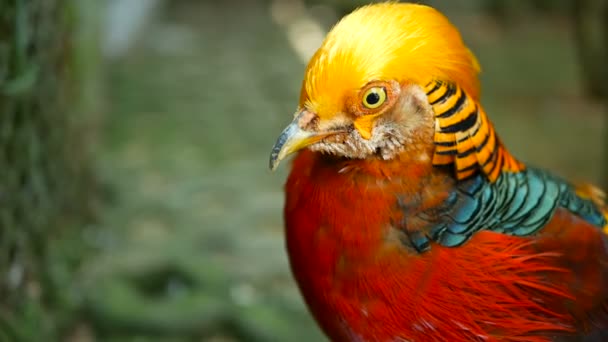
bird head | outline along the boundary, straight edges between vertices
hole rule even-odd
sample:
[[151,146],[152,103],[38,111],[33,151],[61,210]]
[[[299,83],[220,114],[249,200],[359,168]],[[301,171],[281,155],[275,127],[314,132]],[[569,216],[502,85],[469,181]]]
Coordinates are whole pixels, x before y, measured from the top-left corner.
[[330,32],[307,66],[304,77],[299,104],[295,117],[278,138],[270,156],[270,168],[274,170],[282,159],[292,153],[305,148],[342,157],[362,159],[373,158],[390,159],[421,142],[433,144],[433,137],[438,125],[424,88],[436,80],[455,83],[475,101],[479,94],[478,77],[479,67],[475,58],[464,44],[458,31],[440,12],[428,6],[402,3],[380,3],[359,8],[342,19]]

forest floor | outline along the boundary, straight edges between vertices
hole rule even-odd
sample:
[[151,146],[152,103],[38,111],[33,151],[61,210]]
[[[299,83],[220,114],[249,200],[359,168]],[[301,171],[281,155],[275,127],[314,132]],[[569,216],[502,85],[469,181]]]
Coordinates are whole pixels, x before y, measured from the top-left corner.
[[[87,262],[81,275],[85,290],[86,308],[99,341],[321,341],[323,337],[305,309],[288,269],[282,230],[282,186],[286,176],[288,163],[275,173],[268,172],[267,161],[272,144],[295,110],[304,66],[288,42],[285,33],[273,21],[266,3],[246,5],[235,1],[178,1],[162,12],[128,56],[107,66],[108,112],[105,119],[103,148],[100,152],[100,173],[110,188],[111,202],[104,210],[101,226],[93,238],[98,249],[96,257]],[[603,118],[600,106],[589,103],[581,94],[576,56],[570,33],[553,21],[524,21],[505,30],[483,16],[455,12],[449,15],[460,28],[483,66],[483,104],[508,147],[524,161],[556,170],[559,174],[575,179],[598,180]]]

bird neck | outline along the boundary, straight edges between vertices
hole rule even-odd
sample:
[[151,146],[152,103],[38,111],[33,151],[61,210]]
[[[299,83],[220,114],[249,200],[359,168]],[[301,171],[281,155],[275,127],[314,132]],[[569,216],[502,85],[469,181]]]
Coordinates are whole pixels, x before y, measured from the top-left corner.
[[289,180],[298,180],[298,184],[315,189],[315,194],[328,192],[326,199],[334,197],[336,193],[348,193],[353,200],[368,202],[369,196],[375,192],[379,192],[386,201],[392,203],[395,199],[395,192],[404,197],[420,197],[421,193],[435,193],[434,198],[443,197],[436,195],[445,192],[455,186],[456,181],[451,168],[433,166],[432,162],[433,144],[420,145],[414,144],[407,147],[405,151],[388,160],[378,157],[362,159],[353,159],[334,156],[306,150],[299,153],[294,162]]
[[428,145],[420,145],[410,146],[402,152],[387,160],[379,156],[376,156],[364,159],[354,159],[318,154],[315,155],[318,168],[326,170],[328,178],[332,174],[340,178],[357,182],[359,184],[364,184],[367,182],[378,184],[383,182],[417,184],[423,183],[422,180],[436,174],[443,174],[448,175],[445,168],[438,168],[433,166],[432,159],[432,155],[433,147]]
[[503,171],[512,172],[518,172],[524,170],[525,166],[514,158],[506,149],[500,140],[484,110],[476,97],[470,95],[462,88],[454,83],[436,80],[426,85],[425,90],[429,103],[432,107],[435,115],[436,127],[433,140],[436,146],[433,156],[433,164],[437,166],[454,166],[456,179],[462,180],[470,177],[479,172],[483,173],[489,181],[494,182]]

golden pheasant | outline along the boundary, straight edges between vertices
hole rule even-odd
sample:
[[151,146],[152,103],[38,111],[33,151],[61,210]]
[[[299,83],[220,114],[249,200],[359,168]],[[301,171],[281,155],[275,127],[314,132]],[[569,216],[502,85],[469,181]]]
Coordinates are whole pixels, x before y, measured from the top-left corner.
[[605,206],[600,192],[592,186],[578,187],[550,173],[518,162],[502,145],[480,102],[478,63],[448,19],[431,7],[415,4],[383,3],[362,7],[344,18],[333,28],[306,68],[298,107],[293,122],[282,132],[271,153],[270,166],[274,170],[281,159],[298,150],[286,185],[285,222],[287,249],[292,270],[308,307],[327,336],[334,341],[530,341],[608,341],[608,251]]

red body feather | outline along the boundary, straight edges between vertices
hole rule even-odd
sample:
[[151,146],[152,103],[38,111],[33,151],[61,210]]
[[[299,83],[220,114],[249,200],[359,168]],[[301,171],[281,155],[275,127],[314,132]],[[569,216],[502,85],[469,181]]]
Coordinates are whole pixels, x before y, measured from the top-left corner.
[[410,156],[415,154],[402,155],[392,161],[339,159],[304,150],[296,158],[286,185],[287,199],[285,209],[287,244],[292,269],[307,303],[323,330],[334,341],[551,341],[561,338],[578,340],[600,328],[606,328],[604,317],[608,288],[606,241],[601,230],[560,208],[546,227],[534,237],[517,237],[491,232],[480,232],[462,246],[453,248],[433,244],[428,252],[418,253],[401,243],[394,225],[403,215],[396,205],[396,196],[418,199],[421,209],[435,206],[442,201],[455,180],[446,173]]

